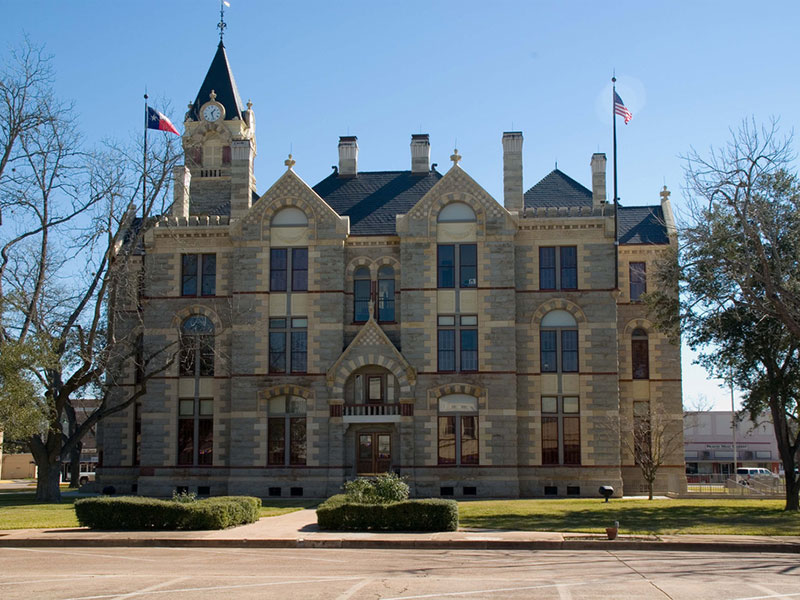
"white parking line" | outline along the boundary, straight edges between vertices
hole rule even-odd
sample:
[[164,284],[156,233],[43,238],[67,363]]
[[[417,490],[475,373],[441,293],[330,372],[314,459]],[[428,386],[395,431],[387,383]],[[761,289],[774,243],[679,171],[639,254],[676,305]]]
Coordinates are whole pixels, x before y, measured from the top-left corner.
[[358,591],[367,585],[375,581],[375,578],[365,578],[365,579],[357,583],[344,592],[335,599],[337,600],[348,600]]
[[162,562],[164,560],[132,557],[123,555],[117,555],[103,554],[85,551],[81,552],[70,552],[59,550],[47,550],[18,547],[0,547],[0,550],[14,550],[22,552],[43,553],[80,556],[85,557],[89,556],[129,560],[147,562]]
[[616,582],[619,583],[619,577],[612,579],[606,579],[592,580],[570,583],[553,583],[528,586],[497,588],[457,592],[439,593],[388,598],[382,600],[415,600],[429,598],[452,597],[464,596],[480,594],[491,594],[541,589],[561,588],[582,586]]
[[[359,577],[341,577],[329,578],[325,580],[319,579],[313,579],[291,580],[276,582],[269,582],[246,584],[186,588],[165,590],[158,590],[138,592],[137,595],[147,596],[149,595],[200,592],[223,590],[230,590],[271,586],[292,585],[298,585],[314,583],[320,583],[324,581],[348,581],[362,579]],[[65,600],[100,600],[112,598],[117,598],[120,594],[108,594],[104,595],[83,596],[64,599]]]
[[760,596],[746,597],[740,597],[731,600],[764,600],[778,598],[791,598],[800,597],[800,592],[797,593],[785,594],[776,593],[776,594]]
[[119,595],[114,596],[115,600],[121,600],[145,594],[154,590],[160,589],[173,584],[191,579],[191,577],[184,577],[186,576],[176,578],[149,586],[140,590]]

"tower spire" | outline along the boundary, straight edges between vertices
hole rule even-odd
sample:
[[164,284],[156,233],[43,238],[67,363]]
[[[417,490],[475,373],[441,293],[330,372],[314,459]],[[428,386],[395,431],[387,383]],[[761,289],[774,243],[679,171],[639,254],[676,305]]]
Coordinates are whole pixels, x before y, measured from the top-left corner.
[[222,45],[223,41],[224,32],[227,26],[224,20],[224,10],[225,6],[230,7],[230,3],[225,0],[220,0],[220,20],[216,27],[219,29],[220,41]]

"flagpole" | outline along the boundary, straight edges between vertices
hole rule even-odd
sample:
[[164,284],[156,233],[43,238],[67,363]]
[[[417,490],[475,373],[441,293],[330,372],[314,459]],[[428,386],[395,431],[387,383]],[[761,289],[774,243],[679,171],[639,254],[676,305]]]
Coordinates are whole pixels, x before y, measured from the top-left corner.
[[616,91],[615,89],[616,77],[612,75],[612,111],[613,133],[613,178],[614,200],[614,236],[615,258],[615,289],[619,289],[619,250],[618,227],[618,200],[617,177],[617,148],[616,125],[616,111],[615,107],[616,99]]
[[142,220],[144,221],[146,214],[146,179],[147,173],[146,169],[147,157],[147,141],[148,119],[148,102],[147,104],[148,96],[145,91],[144,98],[145,102],[144,115],[144,135],[143,170],[142,191],[143,195],[142,214]]

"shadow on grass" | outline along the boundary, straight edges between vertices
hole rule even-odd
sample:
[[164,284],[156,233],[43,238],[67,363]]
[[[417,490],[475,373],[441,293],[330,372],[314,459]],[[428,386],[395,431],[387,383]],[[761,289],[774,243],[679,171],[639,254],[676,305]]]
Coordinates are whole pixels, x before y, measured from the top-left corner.
[[566,509],[550,512],[507,511],[503,514],[482,515],[466,513],[460,520],[460,526],[491,529],[590,532],[602,532],[615,521],[620,521],[620,529],[627,533],[654,534],[701,533],[764,535],[800,535],[800,515],[769,507],[709,505],[641,507],[612,502],[600,509]]

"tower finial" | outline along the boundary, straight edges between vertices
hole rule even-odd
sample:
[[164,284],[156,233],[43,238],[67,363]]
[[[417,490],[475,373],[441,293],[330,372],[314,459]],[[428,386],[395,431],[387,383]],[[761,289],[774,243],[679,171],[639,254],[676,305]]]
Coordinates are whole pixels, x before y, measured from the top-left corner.
[[220,5],[220,22],[216,25],[220,33],[220,45],[223,41],[224,32],[227,26],[224,20],[224,10],[225,6],[230,7],[230,3],[225,0],[221,0]]

